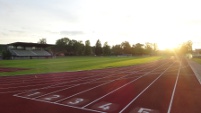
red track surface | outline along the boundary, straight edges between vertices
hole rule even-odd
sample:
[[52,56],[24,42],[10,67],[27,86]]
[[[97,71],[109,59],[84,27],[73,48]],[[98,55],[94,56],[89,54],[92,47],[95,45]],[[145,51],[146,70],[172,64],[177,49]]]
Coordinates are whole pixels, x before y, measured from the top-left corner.
[[6,68],[0,67],[0,72],[11,72],[23,70],[27,70],[28,69],[18,68]]
[[59,73],[35,75],[30,75],[10,77],[0,77],[0,112],[3,113],[95,113],[99,112],[118,113],[197,113],[201,112],[201,102],[200,98],[201,94],[201,87],[194,74],[188,64],[184,59],[183,61],[167,59],[142,65],[108,69],[87,71],[73,72]]

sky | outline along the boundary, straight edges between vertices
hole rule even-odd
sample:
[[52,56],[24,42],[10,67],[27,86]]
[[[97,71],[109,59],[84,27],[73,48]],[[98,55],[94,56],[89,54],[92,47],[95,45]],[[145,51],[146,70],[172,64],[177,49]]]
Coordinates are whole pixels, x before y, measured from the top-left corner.
[[92,47],[99,38],[101,43],[108,42],[109,45],[114,45],[126,41],[130,42],[130,44],[143,43],[149,42],[158,44],[159,49],[163,49],[175,47],[189,40],[193,41],[193,48],[201,48],[201,13],[200,15],[201,7],[201,1],[197,0],[0,0],[0,44],[6,44],[16,42],[30,42],[37,43],[40,39],[45,38],[48,44],[55,44],[56,40],[66,37],[77,40],[83,41],[90,40]]

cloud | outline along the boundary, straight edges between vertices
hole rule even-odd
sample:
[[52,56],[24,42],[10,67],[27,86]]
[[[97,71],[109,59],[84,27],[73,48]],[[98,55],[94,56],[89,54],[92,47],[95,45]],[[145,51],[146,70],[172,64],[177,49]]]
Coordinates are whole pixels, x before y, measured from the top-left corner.
[[24,33],[26,31],[16,30],[8,30],[9,32],[14,33]]
[[85,33],[81,31],[80,31],[62,31],[61,30],[60,35],[81,35]]
[[0,35],[4,36],[8,36],[9,34],[2,32],[0,32]]

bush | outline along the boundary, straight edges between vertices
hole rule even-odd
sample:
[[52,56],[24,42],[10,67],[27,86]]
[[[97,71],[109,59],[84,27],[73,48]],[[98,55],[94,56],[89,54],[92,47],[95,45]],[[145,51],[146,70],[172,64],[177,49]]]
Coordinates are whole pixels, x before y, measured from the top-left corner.
[[11,59],[11,53],[7,50],[5,51],[3,51],[2,54],[2,59],[7,59],[5,60]]

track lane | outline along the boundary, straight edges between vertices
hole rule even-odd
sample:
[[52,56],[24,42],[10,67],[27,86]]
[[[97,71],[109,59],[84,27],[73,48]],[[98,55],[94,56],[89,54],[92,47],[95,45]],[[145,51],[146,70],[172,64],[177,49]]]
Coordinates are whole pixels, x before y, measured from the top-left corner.
[[163,72],[165,73],[161,73],[161,76],[154,82],[153,83],[150,87],[145,90],[129,103],[129,105],[125,107],[125,108],[120,111],[120,113],[126,113],[130,112],[134,113],[140,110],[141,109],[143,109],[148,112],[152,113],[166,113],[168,110],[169,105],[172,93],[176,79],[177,73],[171,74],[168,73],[172,71],[172,69],[178,68],[178,64],[174,63],[175,64],[170,67],[165,69],[167,70]]
[[182,63],[183,63],[182,65],[186,67],[184,68],[182,68],[181,71],[180,75],[178,79],[178,83],[176,89],[174,99],[172,106],[171,113],[199,113],[201,110],[201,102],[200,98],[201,94],[201,86],[195,76],[192,70],[186,61],[186,60],[183,59]]

